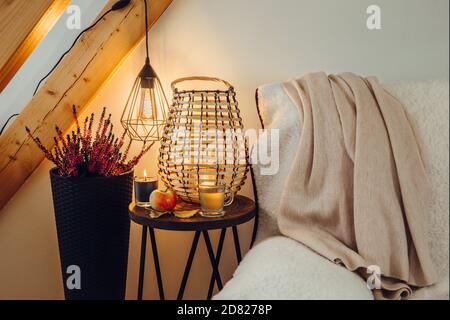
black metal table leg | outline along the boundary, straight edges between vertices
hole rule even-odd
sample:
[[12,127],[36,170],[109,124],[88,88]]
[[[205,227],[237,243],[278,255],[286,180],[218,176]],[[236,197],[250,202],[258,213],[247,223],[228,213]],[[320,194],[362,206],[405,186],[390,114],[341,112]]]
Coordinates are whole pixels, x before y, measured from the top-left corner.
[[145,268],[145,260],[146,252],[147,232],[147,228],[146,226],[142,226],[142,238],[141,243],[140,264],[139,274],[138,287],[138,295],[137,299],[142,301],[143,291],[144,278]]
[[232,226],[233,235],[235,248],[236,256],[238,264],[241,262],[242,258],[240,246],[239,237],[238,233],[237,226]]
[[210,260],[213,271],[214,276],[219,289],[220,291],[223,287],[218,267],[211,243],[208,232],[207,230],[202,231],[205,242]]
[[200,235],[200,231],[196,231],[194,237],[191,247],[187,262],[180,287],[177,298],[177,300],[181,300],[183,297],[184,292],[188,279],[188,278],[192,264],[194,258]]
[[165,300],[161,273],[158,255],[157,246],[155,237],[155,233],[153,228],[149,227],[150,237],[151,242],[152,246],[153,255],[155,268],[158,286],[160,298],[161,300]]
[[[216,261],[218,267],[220,263],[220,261],[221,255],[225,238],[226,234],[226,228],[222,228],[220,236],[218,246],[216,254]],[[212,273],[210,281],[210,283],[208,291],[207,300],[210,300],[212,296],[214,288],[215,280],[214,273]]]

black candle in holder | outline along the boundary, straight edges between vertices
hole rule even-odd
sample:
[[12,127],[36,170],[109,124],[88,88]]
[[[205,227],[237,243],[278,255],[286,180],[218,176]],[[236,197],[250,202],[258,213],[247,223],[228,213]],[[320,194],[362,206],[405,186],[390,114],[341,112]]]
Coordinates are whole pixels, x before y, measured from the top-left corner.
[[156,177],[147,177],[146,171],[144,169],[144,177],[141,178],[135,177],[134,181],[135,197],[135,202],[137,206],[143,207],[147,208],[150,207],[150,203],[149,199],[151,194],[153,190],[157,189],[157,182],[158,182]]

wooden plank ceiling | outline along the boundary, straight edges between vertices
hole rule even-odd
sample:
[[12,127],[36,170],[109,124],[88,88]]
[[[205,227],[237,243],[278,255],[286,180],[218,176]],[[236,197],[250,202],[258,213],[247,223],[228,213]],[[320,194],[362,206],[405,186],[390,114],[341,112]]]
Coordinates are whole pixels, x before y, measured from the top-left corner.
[[[42,154],[27,136],[25,130],[25,124],[29,127],[34,135],[38,136],[46,147],[51,147],[53,143],[54,129],[55,124],[66,131],[73,123],[71,107],[74,103],[81,111],[101,87],[116,67],[139,42],[145,36],[144,11],[143,0],[132,0],[128,6],[118,11],[111,12],[94,28],[82,36],[75,46],[56,69],[8,129],[0,137],[0,209],[4,206],[40,163],[43,158]],[[173,0],[154,0],[149,2],[149,24],[153,25]],[[117,0],[110,0],[101,14],[112,6]]]
[[0,0],[0,94],[6,86],[39,43],[45,36],[64,11],[70,0]]

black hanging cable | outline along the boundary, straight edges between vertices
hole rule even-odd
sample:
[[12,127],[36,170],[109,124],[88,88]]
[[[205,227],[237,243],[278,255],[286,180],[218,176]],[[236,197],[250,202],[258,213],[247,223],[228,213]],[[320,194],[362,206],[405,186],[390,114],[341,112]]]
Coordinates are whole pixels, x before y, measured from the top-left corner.
[[[119,10],[125,7],[129,4],[131,0],[119,0],[110,9],[105,12],[91,25],[87,28],[80,32],[73,42],[71,46],[65,51],[56,63],[51,69],[38,83],[33,93],[33,97],[36,94],[41,84],[56,68],[67,54],[71,50],[82,35],[93,28],[107,15],[111,12]],[[9,122],[13,118],[20,114],[12,114],[8,119],[0,131],[0,135],[1,135]]]
[[93,28],[108,14],[114,10],[110,9],[109,9],[99,18],[90,26],[82,31],[75,39],[70,47],[66,50],[55,64],[50,70],[38,83],[33,93],[33,97],[36,94],[41,84],[56,68],[67,54],[74,46],[80,37],[86,32]]
[[11,115],[7,120],[3,126],[0,131],[0,135],[2,134],[7,125],[11,119],[19,115],[18,113]]
[[70,47],[63,54],[52,68],[39,82],[33,94],[33,96],[35,95],[39,88],[41,84],[55,69],[67,54],[74,46],[81,36],[86,32],[90,30],[96,26],[103,18],[111,12],[114,11],[122,9],[124,7],[129,4],[130,0],[120,0],[114,4],[111,8],[104,13],[91,25],[87,28],[82,31],[75,39]]
[[148,15],[147,0],[144,0],[145,16],[145,27],[146,51],[146,58],[149,59],[149,49],[148,32]]

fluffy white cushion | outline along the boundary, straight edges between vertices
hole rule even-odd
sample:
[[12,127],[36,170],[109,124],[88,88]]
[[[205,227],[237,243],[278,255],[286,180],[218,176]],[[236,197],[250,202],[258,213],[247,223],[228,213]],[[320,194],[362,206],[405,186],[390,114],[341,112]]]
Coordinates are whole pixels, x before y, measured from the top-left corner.
[[[267,237],[280,234],[278,228],[276,215],[279,211],[280,201],[279,197],[273,196],[273,190],[282,190],[293,162],[292,151],[296,149],[298,145],[300,136],[300,126],[297,109],[290,99],[279,84],[271,84],[262,86],[258,90],[258,96],[260,109],[260,113],[265,129],[279,129],[279,141],[269,141],[263,140],[258,142],[259,146],[254,151],[261,149],[261,144],[267,143],[271,146],[272,142],[279,151],[279,156],[271,159],[279,159],[279,171],[274,175],[265,175],[261,174],[259,162],[254,163],[254,172],[258,195],[260,218],[256,243],[267,238]],[[263,146],[261,150],[272,150],[272,148]]]
[[405,82],[385,85],[386,90],[396,97],[404,104],[420,145],[432,187],[433,195],[432,204],[430,210],[427,214],[428,226],[428,240],[432,258],[439,275],[439,282],[431,287],[419,290],[415,294],[415,298],[431,298],[435,299],[442,298],[449,299],[449,152],[449,84],[448,80],[433,80],[435,81],[411,82]]
[[373,299],[371,292],[367,288],[365,282],[358,276],[335,264],[315,253],[296,241],[283,236],[276,236],[263,241],[250,250],[235,272],[234,276],[225,286],[223,290],[216,295],[214,299],[306,299]]

